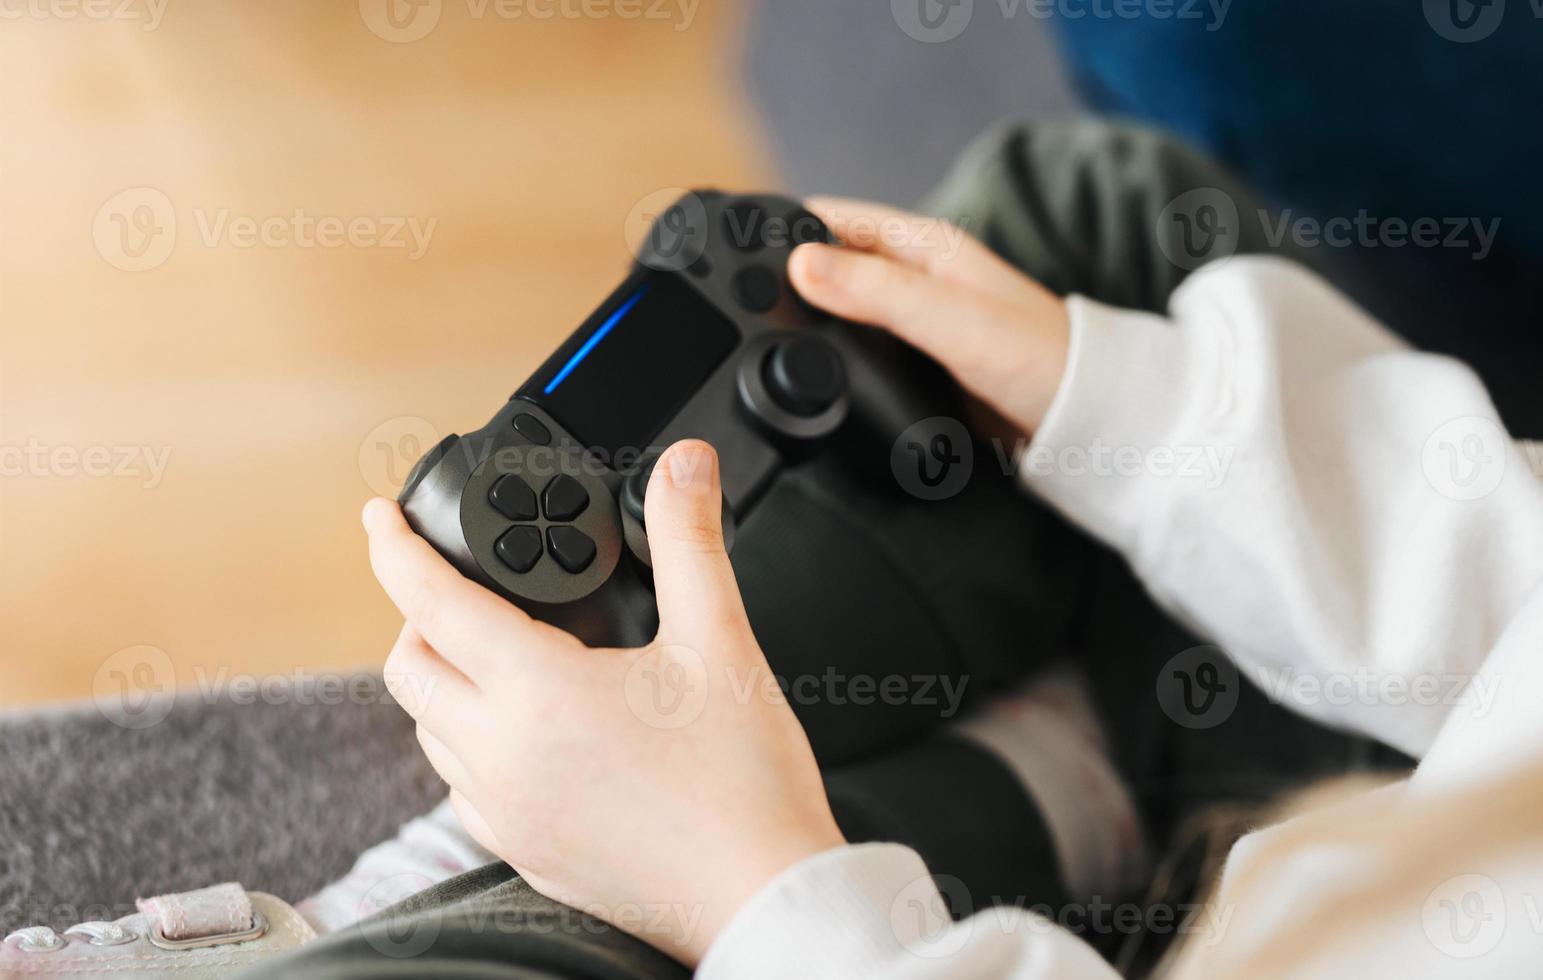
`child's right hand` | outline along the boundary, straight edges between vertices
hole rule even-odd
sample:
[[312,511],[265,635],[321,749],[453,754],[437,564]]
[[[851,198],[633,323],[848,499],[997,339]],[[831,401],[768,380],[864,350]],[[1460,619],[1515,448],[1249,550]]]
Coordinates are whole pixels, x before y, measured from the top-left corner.
[[1059,387],[1067,359],[1069,324],[1063,300],[1022,274],[965,232],[941,221],[854,199],[810,198],[805,204],[825,221],[843,242],[842,248],[810,243],[796,248],[788,265],[792,282],[806,300],[842,318],[887,329],[941,363],[967,389],[1029,434],[1040,425]]

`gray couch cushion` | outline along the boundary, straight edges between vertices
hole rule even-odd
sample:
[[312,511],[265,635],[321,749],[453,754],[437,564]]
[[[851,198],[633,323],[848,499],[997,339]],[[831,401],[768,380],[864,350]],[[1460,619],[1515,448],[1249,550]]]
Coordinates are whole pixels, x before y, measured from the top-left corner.
[[231,879],[294,902],[344,873],[364,848],[394,835],[400,823],[430,809],[446,792],[418,749],[411,720],[385,693],[375,674],[342,674],[320,686],[284,684],[244,704],[188,692],[151,710],[165,718],[138,730],[116,725],[90,704],[12,714],[0,719],[0,934],[33,923],[61,928],[77,921],[129,914],[135,896],[179,891]]

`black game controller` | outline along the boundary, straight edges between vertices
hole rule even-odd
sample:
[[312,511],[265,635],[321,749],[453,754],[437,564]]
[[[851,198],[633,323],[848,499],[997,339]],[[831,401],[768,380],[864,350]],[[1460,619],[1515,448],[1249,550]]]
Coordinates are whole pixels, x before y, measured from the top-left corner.
[[486,426],[468,435],[446,437],[414,466],[399,498],[409,524],[464,574],[591,645],[636,646],[649,642],[658,626],[642,507],[652,462],[672,442],[693,436],[708,441],[719,453],[727,536],[744,520],[780,469],[841,432],[855,462],[887,471],[890,446],[912,424],[947,410],[938,395],[950,388],[935,365],[881,331],[835,320],[800,300],[786,280],[787,259],[797,243],[832,240],[824,223],[793,200],[772,196],[739,196],[703,190],[686,194],[655,220],[628,277],[520,388]]

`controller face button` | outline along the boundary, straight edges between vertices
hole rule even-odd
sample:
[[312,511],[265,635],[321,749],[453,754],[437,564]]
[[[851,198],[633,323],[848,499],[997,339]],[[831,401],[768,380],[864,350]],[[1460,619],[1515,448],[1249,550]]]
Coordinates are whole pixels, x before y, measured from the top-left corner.
[[724,234],[732,247],[743,252],[755,252],[762,248],[765,243],[764,238],[766,214],[762,206],[754,201],[742,201],[725,208],[723,215]]
[[547,541],[550,552],[555,561],[569,573],[577,574],[585,570],[595,558],[597,551],[595,542],[584,533],[570,526],[550,527],[547,532]]
[[527,413],[521,413],[512,420],[512,425],[516,432],[533,444],[544,446],[549,444],[551,440],[551,434],[548,428],[534,416]]
[[763,313],[772,309],[777,303],[780,296],[780,285],[776,273],[764,266],[750,266],[736,274],[731,285],[737,301],[749,311],[755,313]]
[[784,410],[801,417],[816,416],[828,409],[846,390],[846,372],[840,353],[822,338],[814,334],[795,334],[772,348],[763,363],[764,381],[773,400]]
[[542,542],[540,530],[533,526],[516,526],[511,528],[498,539],[495,546],[496,554],[507,566],[517,573],[525,573],[535,566],[542,553]]
[[535,492],[517,475],[507,474],[494,483],[489,492],[489,502],[500,514],[513,521],[529,521],[537,518],[537,502]]
[[791,246],[813,243],[828,243],[831,239],[826,226],[816,215],[804,208],[798,208],[789,214],[787,218]]
[[588,493],[576,479],[565,474],[558,474],[548,483],[542,494],[542,502],[546,517],[553,521],[567,521],[578,517],[587,507],[589,503]]

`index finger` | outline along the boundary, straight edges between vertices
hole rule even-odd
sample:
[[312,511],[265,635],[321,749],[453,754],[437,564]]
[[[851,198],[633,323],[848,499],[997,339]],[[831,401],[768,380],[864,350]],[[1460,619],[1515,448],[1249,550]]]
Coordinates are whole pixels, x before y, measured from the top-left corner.
[[476,683],[497,667],[506,666],[511,651],[553,649],[577,643],[571,636],[536,620],[511,603],[463,576],[408,526],[397,504],[378,498],[366,505],[363,518],[369,537],[370,562],[379,582],[406,619],[435,651]]
[[1033,288],[1027,277],[959,226],[944,219],[920,215],[875,202],[835,196],[816,196],[806,199],[805,205],[825,222],[845,244],[862,250],[880,254],[954,284],[980,289],[1010,299],[1020,299],[1025,288]]

